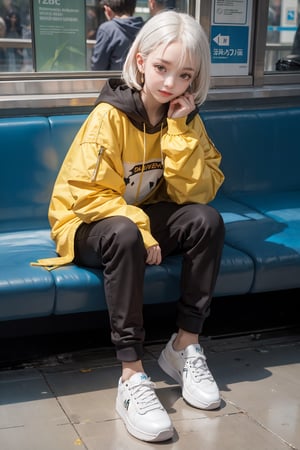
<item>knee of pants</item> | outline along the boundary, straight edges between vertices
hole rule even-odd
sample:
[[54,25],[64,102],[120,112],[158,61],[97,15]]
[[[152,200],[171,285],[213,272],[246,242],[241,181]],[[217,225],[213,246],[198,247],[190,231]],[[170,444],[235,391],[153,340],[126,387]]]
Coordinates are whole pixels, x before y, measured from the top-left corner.
[[77,231],[74,245],[75,255],[74,261],[76,264],[91,267],[100,267],[105,261],[109,261],[115,258],[122,257],[127,254],[139,260],[146,260],[146,251],[141,233],[135,223],[126,217],[120,216],[113,216],[88,224],[82,224]]
[[207,206],[207,214],[205,217],[205,221],[206,219],[209,228],[210,228],[212,235],[217,235],[224,238],[225,232],[225,227],[223,219],[221,215],[217,210],[210,206]]
[[136,224],[131,220],[126,217],[120,216],[116,216],[111,218],[110,219],[110,226],[111,234],[108,240],[109,244],[112,244],[112,242],[125,250],[129,249],[133,249],[138,252],[140,248],[143,252],[145,249],[143,241],[142,236]]
[[224,238],[225,230],[225,226],[221,214],[214,208],[209,205],[193,204],[191,208],[191,215],[190,219],[194,230],[207,230],[210,237],[219,236],[221,239]]

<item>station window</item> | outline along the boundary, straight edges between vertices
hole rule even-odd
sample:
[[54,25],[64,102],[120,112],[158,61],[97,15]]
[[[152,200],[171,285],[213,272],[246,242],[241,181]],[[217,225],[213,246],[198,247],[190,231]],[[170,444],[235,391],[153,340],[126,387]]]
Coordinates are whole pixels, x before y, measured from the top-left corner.
[[265,72],[276,71],[285,71],[300,70],[300,0],[269,0],[268,14],[267,37],[265,57]]
[[29,0],[0,0],[0,72],[13,72],[32,71],[32,57],[31,34],[31,18]]
[[[91,70],[91,57],[96,37],[96,32],[99,25],[107,20],[99,0],[0,0],[0,72],[34,72],[63,71],[70,72]],[[168,8],[174,8],[179,11],[193,13],[197,10],[202,19],[205,14],[208,24],[207,31],[210,36],[212,57],[212,76],[231,76],[248,75],[255,64],[251,59],[254,23],[253,11],[259,2],[252,0],[210,0],[205,2],[182,0],[158,0]],[[290,55],[300,55],[300,0],[269,0],[265,51],[264,56],[264,72],[299,70],[299,58]],[[148,0],[137,0],[135,14],[146,20],[150,17]],[[256,29],[260,26],[257,22]]]
[[[87,71],[91,70],[91,56],[95,42],[97,28],[102,23],[107,20],[99,0],[0,0],[0,72],[18,72]],[[134,16],[140,16],[146,21],[150,16],[148,0],[137,0]],[[187,12],[187,0],[159,0],[165,7]]]

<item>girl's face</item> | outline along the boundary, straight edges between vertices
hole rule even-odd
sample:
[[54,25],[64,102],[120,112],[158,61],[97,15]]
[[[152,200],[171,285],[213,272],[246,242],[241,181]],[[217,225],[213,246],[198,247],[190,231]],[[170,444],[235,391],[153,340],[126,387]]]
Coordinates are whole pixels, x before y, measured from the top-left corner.
[[182,64],[178,67],[178,61],[182,51],[182,45],[178,42],[174,42],[166,47],[160,46],[152,52],[144,59],[141,54],[137,54],[137,62],[139,70],[144,74],[144,83],[142,96],[150,96],[160,104],[166,103],[183,94],[188,90],[190,85],[193,80],[195,73],[192,62],[187,56],[183,59]]

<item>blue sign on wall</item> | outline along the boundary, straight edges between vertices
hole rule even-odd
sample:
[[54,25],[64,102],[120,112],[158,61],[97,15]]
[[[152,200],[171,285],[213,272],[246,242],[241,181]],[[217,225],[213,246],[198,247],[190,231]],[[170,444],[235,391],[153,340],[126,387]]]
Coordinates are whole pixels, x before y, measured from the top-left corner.
[[289,21],[295,22],[296,18],[296,11],[294,10],[287,10],[287,15],[286,20]]
[[226,63],[243,64],[248,62],[248,42],[249,26],[211,26],[211,63]]

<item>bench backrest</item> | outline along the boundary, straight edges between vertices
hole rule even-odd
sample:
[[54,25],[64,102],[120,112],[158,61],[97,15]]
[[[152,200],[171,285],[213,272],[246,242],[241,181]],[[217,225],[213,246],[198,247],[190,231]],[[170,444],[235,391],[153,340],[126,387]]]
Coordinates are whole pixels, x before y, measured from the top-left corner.
[[222,155],[222,166],[226,179],[222,188],[223,192],[229,194],[236,192],[276,191],[280,192],[300,189],[300,177],[299,173],[300,161],[300,107],[298,108],[290,108],[266,110],[254,110],[207,112],[201,114],[209,135]]
[[1,162],[0,167],[0,231],[8,231],[47,228],[49,227],[47,215],[48,211],[49,201],[57,174],[64,157],[78,129],[87,115],[75,115],[73,116],[33,117],[0,119]]
[[[230,195],[235,192],[276,191],[280,192],[300,189],[300,146],[299,141],[300,119],[300,107],[283,109],[236,111],[208,111],[201,113],[209,135],[222,154],[222,169],[227,177],[221,191]],[[0,167],[0,231],[10,231],[43,228],[48,228],[47,212],[53,185],[63,159],[76,133],[88,115],[82,114],[42,117],[6,118],[0,119],[1,162]]]

